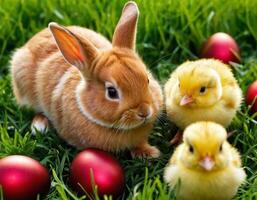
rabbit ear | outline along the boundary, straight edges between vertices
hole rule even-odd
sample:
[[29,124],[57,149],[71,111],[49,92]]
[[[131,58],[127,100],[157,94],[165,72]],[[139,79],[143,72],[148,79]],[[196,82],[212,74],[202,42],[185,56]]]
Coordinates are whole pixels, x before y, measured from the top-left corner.
[[63,55],[66,60],[71,64],[75,66],[81,71],[85,74],[89,74],[89,73],[88,69],[92,62],[98,54],[98,50],[93,45],[91,42],[84,38],[80,39],[67,29],[66,28],[59,25],[56,23],[52,22],[48,24],[51,31],[53,35],[59,49]]
[[137,26],[137,20],[139,15],[139,11],[136,3],[132,1],[131,1],[127,3],[126,4],[123,9],[122,14],[119,21],[117,25],[114,33],[112,42],[113,46],[123,47],[133,49],[134,51],[135,47],[136,36]]

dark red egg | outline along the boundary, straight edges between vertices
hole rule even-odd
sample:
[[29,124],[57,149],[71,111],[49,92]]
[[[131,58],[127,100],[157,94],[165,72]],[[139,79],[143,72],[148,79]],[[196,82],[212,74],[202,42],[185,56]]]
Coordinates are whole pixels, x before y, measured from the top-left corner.
[[239,48],[235,40],[229,35],[225,33],[219,32],[211,36],[204,44],[201,50],[201,52],[200,56],[203,58],[213,58],[218,59],[222,61],[227,64],[231,61],[233,62],[240,63],[240,53]]
[[[246,94],[246,104],[248,105],[252,105],[251,110],[252,114],[253,113],[257,112],[257,81],[254,81],[248,88]],[[256,101],[255,99],[256,97]]]
[[[93,194],[93,189],[92,185],[96,185],[98,194],[101,198],[104,194],[109,195],[116,197],[121,194],[124,188],[125,182],[124,172],[119,162],[110,154],[106,152],[96,149],[89,148],[79,153],[74,159],[71,165],[70,174],[70,178],[72,185],[76,191],[82,194],[86,192],[91,195]],[[81,185],[83,188],[82,190]]]
[[3,190],[4,200],[36,200],[38,193],[41,197],[45,195],[49,189],[50,185],[50,180],[49,175],[47,169],[43,166],[37,161],[29,157],[18,155],[11,155],[13,156],[8,156],[4,158],[0,159],[0,184]]

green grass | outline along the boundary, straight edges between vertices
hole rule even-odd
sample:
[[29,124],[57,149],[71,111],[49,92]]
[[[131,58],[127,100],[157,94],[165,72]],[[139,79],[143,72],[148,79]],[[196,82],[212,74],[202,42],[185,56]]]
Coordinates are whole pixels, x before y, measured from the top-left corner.
[[[24,154],[39,160],[48,167],[52,178],[51,188],[46,199],[83,199],[87,197],[78,198],[71,189],[68,182],[69,166],[74,156],[78,151],[61,140],[53,129],[46,135],[38,135],[34,138],[30,134],[30,122],[33,116],[33,111],[18,107],[13,97],[8,70],[9,61],[13,51],[24,44],[30,37],[43,28],[52,20],[65,25],[75,24],[88,27],[101,33],[110,39],[125,1],[115,0],[89,0],[85,1],[75,0],[0,0],[0,157],[15,154]],[[257,33],[257,1],[249,0],[198,0],[158,0],[137,0],[141,14],[138,27],[137,50],[152,71],[162,84],[166,81],[170,72],[179,64],[188,59],[197,59],[198,53],[202,43],[213,33],[220,31],[229,33],[237,40],[241,50],[242,64],[236,66],[234,71],[244,93],[249,85],[257,76],[257,53],[256,49]],[[158,146],[163,153],[161,158],[149,161],[136,159],[130,159],[127,152],[117,155],[125,170],[126,176],[126,189],[120,199],[146,200],[151,199],[173,199],[172,193],[162,179],[163,170],[174,148],[168,147],[167,142],[171,137],[169,130],[173,127],[163,115],[162,122],[157,123],[150,138],[151,143]],[[229,129],[238,131],[229,141],[238,148],[242,154],[242,158],[247,174],[247,183],[239,189],[236,199],[257,199],[257,121],[249,114],[247,106],[243,103],[242,110],[238,113]]]

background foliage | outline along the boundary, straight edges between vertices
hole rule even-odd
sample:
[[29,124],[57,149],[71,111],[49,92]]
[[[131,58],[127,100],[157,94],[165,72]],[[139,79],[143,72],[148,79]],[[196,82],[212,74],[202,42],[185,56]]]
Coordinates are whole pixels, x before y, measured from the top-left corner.
[[[46,27],[50,21],[55,21],[64,25],[79,25],[93,29],[111,39],[114,28],[118,20],[125,1],[120,0],[0,0],[0,157],[12,154],[22,154],[30,156],[40,161],[49,168],[52,178],[51,189],[46,199],[79,199],[69,186],[68,177],[69,166],[77,150],[58,138],[54,130],[50,131],[47,135],[38,135],[34,138],[30,134],[30,122],[34,113],[30,109],[19,108],[15,102],[10,85],[10,77],[8,72],[9,60],[14,50],[22,45],[37,32]],[[216,32],[227,32],[235,38],[240,46],[243,64],[235,66],[234,72],[244,92],[249,84],[257,78],[257,53],[256,49],[257,33],[257,0],[251,0],[157,0],[137,0],[138,5],[141,13],[138,28],[137,49],[139,53],[161,83],[166,81],[171,71],[179,64],[190,59],[197,59],[200,47],[207,37]],[[124,167],[126,174],[126,191],[119,199],[133,199],[137,200],[154,199],[173,199],[172,193],[162,179],[163,169],[174,149],[168,146],[168,140],[175,131],[164,115],[157,123],[150,139],[151,143],[157,145],[163,153],[161,158],[152,161],[132,160],[127,151],[117,156]],[[242,154],[242,160],[248,175],[247,182],[239,191],[235,199],[257,199],[257,123],[249,113],[244,103],[242,109],[234,120],[229,129],[238,131],[229,141],[238,148]]]

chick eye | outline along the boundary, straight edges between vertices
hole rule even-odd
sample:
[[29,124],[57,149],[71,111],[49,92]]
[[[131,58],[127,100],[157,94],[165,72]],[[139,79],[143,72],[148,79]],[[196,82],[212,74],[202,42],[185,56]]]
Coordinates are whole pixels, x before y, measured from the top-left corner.
[[223,149],[223,145],[221,144],[219,149],[220,153]]
[[117,89],[116,88],[112,86],[108,86],[106,89],[107,96],[111,99],[119,99],[119,95]]
[[190,153],[194,153],[194,149],[192,145],[189,145],[189,151]]
[[201,93],[199,94],[204,94],[206,91],[206,87],[204,86],[202,86],[199,91]]

